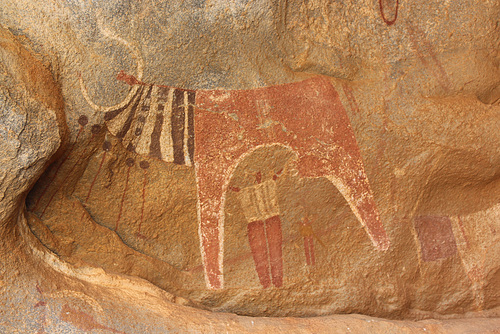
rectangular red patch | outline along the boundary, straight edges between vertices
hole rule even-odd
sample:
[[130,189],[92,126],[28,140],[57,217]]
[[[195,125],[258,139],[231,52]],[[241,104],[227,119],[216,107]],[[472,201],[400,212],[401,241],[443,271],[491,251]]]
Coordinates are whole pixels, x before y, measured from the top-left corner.
[[454,255],[457,251],[456,241],[453,233],[451,220],[447,217],[435,216],[421,216],[414,219],[414,223],[420,244],[422,260],[425,261],[434,261],[440,259],[447,258]]

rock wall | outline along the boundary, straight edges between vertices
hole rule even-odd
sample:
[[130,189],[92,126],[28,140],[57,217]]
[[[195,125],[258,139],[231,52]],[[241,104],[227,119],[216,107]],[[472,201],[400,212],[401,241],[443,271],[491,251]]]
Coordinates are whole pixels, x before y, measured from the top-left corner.
[[500,93],[499,6],[497,1],[459,2],[385,0],[276,2],[248,1],[123,2],[51,1],[42,3],[3,0],[0,15],[0,76],[2,153],[0,214],[2,240],[1,316],[4,332],[157,332],[190,330],[203,332],[234,331],[331,331],[333,327],[361,332],[497,330],[500,289]]

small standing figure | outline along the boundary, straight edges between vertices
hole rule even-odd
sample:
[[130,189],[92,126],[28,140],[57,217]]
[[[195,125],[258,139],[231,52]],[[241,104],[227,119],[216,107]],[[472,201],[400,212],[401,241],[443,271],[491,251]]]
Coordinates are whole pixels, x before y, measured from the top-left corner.
[[303,237],[304,243],[304,247],[306,262],[307,266],[314,266],[315,262],[314,237],[324,248],[325,246],[314,232],[312,224],[316,218],[314,216],[310,215],[309,210],[301,206],[304,213],[303,218],[300,223],[299,230],[300,235]]
[[245,217],[248,222],[247,229],[248,237],[250,246],[260,283],[264,288],[268,288],[272,284],[276,287],[281,287],[283,283],[282,235],[282,231],[279,207],[277,202],[276,185],[276,180],[281,172],[281,169],[269,180],[263,181],[261,172],[256,173],[256,184],[242,189],[231,187],[232,190],[238,192],[238,196],[242,206]]

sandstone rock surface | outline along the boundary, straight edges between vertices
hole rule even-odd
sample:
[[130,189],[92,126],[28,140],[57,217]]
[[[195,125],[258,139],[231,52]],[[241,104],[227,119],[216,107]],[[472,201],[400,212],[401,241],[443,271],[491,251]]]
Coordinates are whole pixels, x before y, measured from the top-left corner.
[[500,4],[494,0],[457,2],[384,0],[277,2],[256,1],[110,2],[64,1],[38,2],[1,0],[0,21],[0,226],[2,263],[0,281],[0,327],[3,332],[76,333],[203,332],[437,332],[498,332],[500,325]]

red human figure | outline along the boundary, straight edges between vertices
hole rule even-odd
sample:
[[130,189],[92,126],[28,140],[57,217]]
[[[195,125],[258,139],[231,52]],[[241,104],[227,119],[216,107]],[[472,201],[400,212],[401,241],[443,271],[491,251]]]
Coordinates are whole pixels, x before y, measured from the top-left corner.
[[251,250],[255,264],[257,273],[261,284],[264,288],[268,288],[271,284],[269,273],[269,255],[267,250],[265,226],[263,221],[253,221],[248,224],[247,229],[249,242]]
[[247,187],[242,189],[232,187],[231,189],[238,192],[240,201],[246,218],[249,222],[247,226],[248,239],[260,284],[265,288],[271,287],[271,283],[276,287],[281,287],[283,283],[282,235],[281,220],[279,216],[279,210],[276,198],[276,188],[275,181],[281,171],[273,175],[273,180],[269,180],[262,182],[262,175],[259,171],[256,175],[256,185]]
[[282,235],[281,220],[279,216],[274,216],[269,218],[265,220],[266,230],[266,235],[268,243],[269,253],[269,257],[271,274],[272,282],[275,287],[281,287],[283,284],[283,271],[282,248]]
[[314,242],[313,240],[315,236],[314,231],[312,226],[312,222],[308,213],[307,212],[300,224],[300,233],[304,240],[304,248],[306,260],[306,264],[309,266],[315,266],[315,261]]

